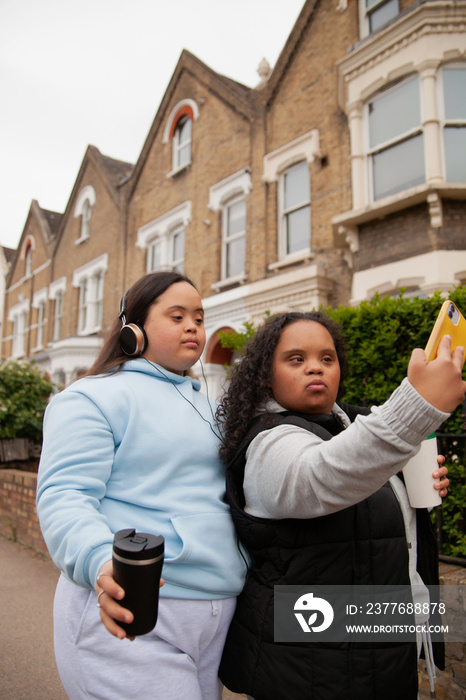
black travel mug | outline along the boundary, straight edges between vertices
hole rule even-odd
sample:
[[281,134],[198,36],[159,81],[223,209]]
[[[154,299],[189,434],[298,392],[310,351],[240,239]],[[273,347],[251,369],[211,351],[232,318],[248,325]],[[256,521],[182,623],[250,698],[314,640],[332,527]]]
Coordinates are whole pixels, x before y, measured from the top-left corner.
[[154,628],[157,620],[158,610],[159,588],[164,556],[164,537],[145,533],[138,533],[133,529],[125,529],[115,533],[113,547],[113,576],[115,580],[125,591],[125,597],[120,601],[122,606],[130,610],[135,615],[132,623],[128,624],[118,621],[119,625],[126,631],[129,636],[134,636],[146,634]]

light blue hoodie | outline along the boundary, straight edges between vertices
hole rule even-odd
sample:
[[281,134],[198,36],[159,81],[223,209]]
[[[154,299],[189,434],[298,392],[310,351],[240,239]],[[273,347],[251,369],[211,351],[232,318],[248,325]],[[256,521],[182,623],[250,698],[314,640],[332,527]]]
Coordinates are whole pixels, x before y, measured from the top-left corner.
[[44,423],[44,439],[38,477],[37,506],[40,523],[47,546],[55,563],[69,579],[82,586],[93,588],[101,565],[110,560],[114,533],[124,528],[165,536],[164,585],[161,596],[188,599],[208,599],[235,596],[242,590],[246,570],[224,495],[225,491],[225,470],[218,457],[218,441],[206,420],[216,429],[208,399],[202,394],[197,380],[171,373],[141,358],[126,362],[122,371],[110,376],[87,377],[76,382],[52,399],[46,411]]

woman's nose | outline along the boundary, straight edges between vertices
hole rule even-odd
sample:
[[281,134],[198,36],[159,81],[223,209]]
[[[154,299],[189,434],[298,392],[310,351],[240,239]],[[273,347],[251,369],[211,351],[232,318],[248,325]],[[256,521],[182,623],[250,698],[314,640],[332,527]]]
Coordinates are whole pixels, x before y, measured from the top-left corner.
[[306,374],[318,374],[322,373],[322,368],[320,363],[316,360],[309,360],[306,364],[305,368]]

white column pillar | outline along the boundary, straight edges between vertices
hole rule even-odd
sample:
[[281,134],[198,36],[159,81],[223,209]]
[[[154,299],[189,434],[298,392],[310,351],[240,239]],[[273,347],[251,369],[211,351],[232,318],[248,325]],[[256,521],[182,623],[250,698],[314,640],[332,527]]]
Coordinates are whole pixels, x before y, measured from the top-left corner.
[[442,152],[441,131],[438,107],[438,94],[437,87],[438,61],[427,61],[420,67],[421,85],[422,123],[424,134],[424,148],[426,168],[426,180],[428,184],[436,184],[444,182],[441,154]]
[[348,116],[350,136],[351,158],[352,188],[353,209],[357,210],[363,208],[367,203],[366,198],[367,186],[366,179],[363,129],[363,101],[358,101],[348,106]]

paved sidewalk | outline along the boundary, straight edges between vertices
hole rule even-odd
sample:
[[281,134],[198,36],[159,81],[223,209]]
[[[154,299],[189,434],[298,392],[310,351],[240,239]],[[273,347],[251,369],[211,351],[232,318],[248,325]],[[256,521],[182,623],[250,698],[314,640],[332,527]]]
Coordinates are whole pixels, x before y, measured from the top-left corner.
[[0,537],[0,686],[0,700],[68,700],[62,687],[55,665],[52,636],[52,609],[54,592],[59,573],[53,564],[18,544]]
[[[59,573],[53,563],[19,544],[0,537],[0,700],[67,700],[56,669],[53,649],[52,618],[53,597]],[[245,696],[237,695],[224,690],[223,700],[242,700]]]

